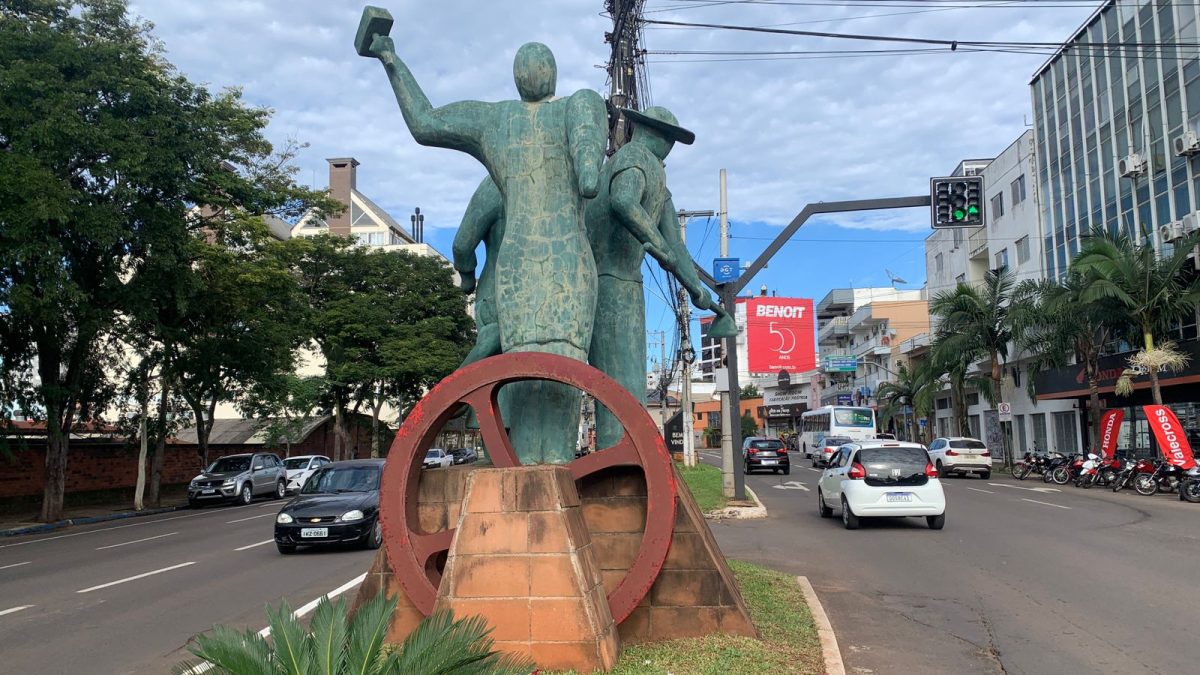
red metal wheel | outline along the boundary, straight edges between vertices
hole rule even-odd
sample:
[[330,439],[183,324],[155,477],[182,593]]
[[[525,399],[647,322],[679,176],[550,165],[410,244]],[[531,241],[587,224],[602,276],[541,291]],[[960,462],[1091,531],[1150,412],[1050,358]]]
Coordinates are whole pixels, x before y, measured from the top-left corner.
[[433,610],[441,577],[436,565],[440,554],[449,550],[455,531],[424,532],[420,530],[417,499],[422,460],[445,422],[465,404],[474,408],[488,453],[496,468],[521,465],[506,433],[496,396],[502,385],[523,380],[547,380],[567,384],[593,396],[621,421],[626,432],[616,445],[581,457],[567,464],[576,481],[613,466],[640,466],[645,476],[647,492],[646,524],[639,552],[623,580],[608,596],[611,613],[618,624],[629,616],[654,583],[668,553],[674,526],[676,486],[670,458],[661,434],[641,404],[613,379],[581,361],[546,353],[524,352],[493,356],[460,369],[433,387],[408,416],[391,445],[382,478],[380,508],[388,561],[413,604],[428,616]]

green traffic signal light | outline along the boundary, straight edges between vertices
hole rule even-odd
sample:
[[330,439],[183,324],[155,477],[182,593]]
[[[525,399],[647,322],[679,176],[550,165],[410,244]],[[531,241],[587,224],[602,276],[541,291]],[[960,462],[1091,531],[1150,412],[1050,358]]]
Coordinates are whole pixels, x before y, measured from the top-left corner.
[[965,217],[965,213],[960,209],[954,209],[953,216],[956,221],[962,221]]
[[979,214],[979,210],[977,206],[972,205],[967,208],[967,213],[972,216],[975,216]]

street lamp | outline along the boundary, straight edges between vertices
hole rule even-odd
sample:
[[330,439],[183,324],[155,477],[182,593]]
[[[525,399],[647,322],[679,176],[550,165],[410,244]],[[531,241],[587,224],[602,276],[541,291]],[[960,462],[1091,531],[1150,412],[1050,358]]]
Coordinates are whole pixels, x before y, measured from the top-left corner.
[[424,215],[421,214],[419,207],[416,206],[414,214],[410,216],[411,228],[412,233],[415,243],[423,243],[423,233]]

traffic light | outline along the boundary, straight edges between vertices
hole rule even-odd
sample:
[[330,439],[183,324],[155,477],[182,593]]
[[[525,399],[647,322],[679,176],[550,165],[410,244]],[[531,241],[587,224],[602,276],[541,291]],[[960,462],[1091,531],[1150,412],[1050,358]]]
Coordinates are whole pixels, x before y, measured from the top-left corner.
[[933,228],[976,227],[984,225],[983,182],[982,176],[960,176],[954,177],[931,178],[931,215]]

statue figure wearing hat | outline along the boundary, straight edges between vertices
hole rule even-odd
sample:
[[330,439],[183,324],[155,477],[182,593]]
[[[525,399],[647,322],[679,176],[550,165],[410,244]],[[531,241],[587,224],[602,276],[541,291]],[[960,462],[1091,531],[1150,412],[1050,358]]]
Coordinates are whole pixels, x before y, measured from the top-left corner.
[[[598,296],[588,361],[616,380],[645,404],[645,312],[641,266],[648,251],[666,271],[674,274],[688,291],[695,307],[718,313],[708,334],[714,338],[737,334],[733,319],[714,301],[701,283],[678,229],[663,162],[676,142],[693,143],[695,134],[679,126],[675,116],[663,107],[652,107],[643,112],[623,110],[634,126],[632,140],[617,150],[605,166],[598,195],[586,205],[587,230],[598,273]],[[609,447],[619,440],[623,432],[620,423],[600,405],[597,410],[597,448]]]
[[[518,49],[512,70],[520,99],[496,102],[462,101],[434,108],[387,36],[393,21],[385,9],[366,7],[355,43],[360,55],[378,58],[385,68],[405,122],[417,143],[462,151],[481,161],[498,189],[504,204],[504,242],[496,256],[494,280],[498,331],[502,352],[539,351],[585,360],[590,342],[596,302],[596,271],[583,223],[583,201],[596,195],[607,137],[606,111],[602,98],[594,91],[582,90],[564,98],[555,98],[556,63],[548,46],[529,42]],[[566,463],[574,459],[581,396],[577,390],[555,382],[518,382],[504,388],[511,396],[510,419],[506,419],[514,449],[524,464]]]

